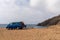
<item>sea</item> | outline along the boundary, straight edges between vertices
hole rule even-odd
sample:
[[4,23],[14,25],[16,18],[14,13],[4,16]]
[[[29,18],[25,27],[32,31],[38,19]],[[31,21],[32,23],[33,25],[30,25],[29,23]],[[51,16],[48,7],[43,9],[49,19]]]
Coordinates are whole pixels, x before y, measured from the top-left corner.
[[[45,28],[42,26],[36,26],[36,24],[26,24],[26,28]],[[0,28],[6,28],[8,24],[0,24]]]

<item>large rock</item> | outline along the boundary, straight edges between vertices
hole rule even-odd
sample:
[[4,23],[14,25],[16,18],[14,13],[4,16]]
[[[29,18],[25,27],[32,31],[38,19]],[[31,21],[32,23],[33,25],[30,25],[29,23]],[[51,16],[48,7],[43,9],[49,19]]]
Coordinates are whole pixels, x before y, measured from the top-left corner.
[[53,25],[60,24],[60,15],[54,17],[44,21],[45,22],[39,23],[36,25],[38,26],[49,26]]

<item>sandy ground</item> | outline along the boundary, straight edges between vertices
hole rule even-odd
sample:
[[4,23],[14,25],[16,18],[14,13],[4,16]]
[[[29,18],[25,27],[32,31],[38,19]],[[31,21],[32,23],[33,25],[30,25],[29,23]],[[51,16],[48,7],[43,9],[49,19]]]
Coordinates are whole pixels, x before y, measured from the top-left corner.
[[8,30],[4,28],[0,28],[0,40],[60,40],[60,25],[54,25],[56,26],[51,26],[47,28],[34,29],[30,29],[20,30]]

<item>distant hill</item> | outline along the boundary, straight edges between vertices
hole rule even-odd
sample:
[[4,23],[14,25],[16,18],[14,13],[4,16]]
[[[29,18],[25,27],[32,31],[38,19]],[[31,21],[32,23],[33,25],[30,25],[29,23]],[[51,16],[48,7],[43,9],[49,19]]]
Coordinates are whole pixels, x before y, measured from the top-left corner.
[[37,26],[49,26],[53,25],[60,24],[60,15],[56,16],[52,18],[49,19],[37,24]]

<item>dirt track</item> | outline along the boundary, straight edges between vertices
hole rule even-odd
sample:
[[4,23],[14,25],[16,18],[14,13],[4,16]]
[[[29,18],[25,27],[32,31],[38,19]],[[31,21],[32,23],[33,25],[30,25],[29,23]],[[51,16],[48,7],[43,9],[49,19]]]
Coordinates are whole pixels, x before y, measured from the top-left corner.
[[37,29],[33,29],[21,30],[7,30],[4,28],[0,28],[0,40],[60,40],[60,25],[54,25],[56,26],[52,26],[48,28]]

